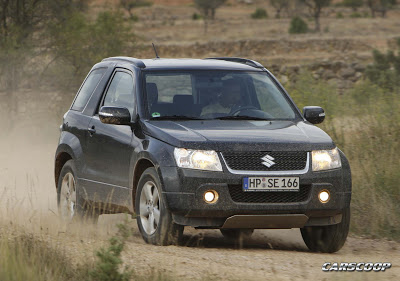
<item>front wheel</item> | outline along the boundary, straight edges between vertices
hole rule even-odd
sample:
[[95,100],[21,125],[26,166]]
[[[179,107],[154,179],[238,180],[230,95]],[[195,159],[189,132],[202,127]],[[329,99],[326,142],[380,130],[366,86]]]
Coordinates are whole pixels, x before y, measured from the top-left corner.
[[161,191],[161,184],[155,168],[148,168],[143,173],[138,183],[135,202],[135,211],[137,215],[137,222],[139,230],[145,242],[156,245],[162,245],[179,244],[182,236],[184,227],[173,222],[171,213],[166,207]]
[[304,241],[307,246],[311,251],[316,252],[331,253],[339,251],[343,246],[346,240],[349,231],[350,219],[350,207],[343,210],[342,216],[342,220],[339,224],[324,226],[313,226],[305,227],[301,229],[301,233]]

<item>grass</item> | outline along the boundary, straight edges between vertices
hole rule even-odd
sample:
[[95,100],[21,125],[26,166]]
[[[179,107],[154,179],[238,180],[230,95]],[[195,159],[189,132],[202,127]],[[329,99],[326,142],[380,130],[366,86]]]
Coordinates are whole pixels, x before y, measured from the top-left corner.
[[400,93],[399,88],[389,92],[367,81],[361,81],[342,95],[338,94],[336,88],[322,81],[317,81],[308,73],[302,73],[294,84],[288,86],[289,92],[297,104],[301,107],[305,105],[319,105],[325,108],[327,115],[326,121],[320,127],[330,134],[339,148],[343,150],[350,162],[353,180],[352,213],[351,231],[356,234],[374,238],[383,237],[400,241],[400,192],[399,188],[400,176],[400,169],[398,151],[400,151],[400,100]]
[[145,273],[140,274],[124,266],[121,257],[125,242],[129,235],[128,233],[127,222],[119,225],[119,232],[114,236],[110,238],[108,246],[101,248],[96,252],[97,260],[83,262],[80,260],[75,263],[66,255],[62,247],[67,247],[62,244],[58,246],[53,245],[52,241],[46,241],[44,238],[34,234],[26,233],[26,229],[16,229],[12,231],[0,231],[0,280],[5,281],[73,281],[78,280],[101,281],[122,281],[126,280],[149,281],[159,281],[174,280],[171,276],[154,268]]
[[85,276],[87,276],[87,272],[81,268],[75,268],[60,249],[54,248],[47,243],[32,235],[26,234],[20,234],[13,236],[8,234],[2,233],[0,240],[0,280],[11,280],[15,281],[24,280],[38,281],[65,280],[85,280]]

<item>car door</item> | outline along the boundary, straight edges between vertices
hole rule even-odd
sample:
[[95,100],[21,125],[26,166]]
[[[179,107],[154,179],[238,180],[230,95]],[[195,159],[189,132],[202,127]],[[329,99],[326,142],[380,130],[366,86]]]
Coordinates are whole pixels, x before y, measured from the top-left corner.
[[[126,125],[119,125],[105,124],[100,121],[97,109],[97,113],[91,119],[88,130],[87,153],[86,163],[87,167],[87,177],[84,185],[89,201],[103,203],[110,207],[125,206],[129,201],[130,188],[129,183],[130,163],[131,157],[138,142],[134,135],[130,126]],[[133,73],[127,70],[117,68],[114,73],[106,89],[99,107],[104,106],[115,106],[128,108],[132,115],[134,111],[135,103],[135,92],[134,77]]]

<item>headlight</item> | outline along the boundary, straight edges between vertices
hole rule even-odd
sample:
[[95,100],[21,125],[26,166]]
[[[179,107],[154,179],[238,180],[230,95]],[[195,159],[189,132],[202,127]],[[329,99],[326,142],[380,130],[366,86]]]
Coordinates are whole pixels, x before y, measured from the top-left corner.
[[312,151],[312,170],[315,171],[319,171],[333,169],[342,167],[341,166],[341,161],[339,152],[337,148],[336,148],[332,150],[324,150]]
[[174,153],[175,159],[177,163],[178,167],[185,168],[205,170],[216,171],[222,171],[222,167],[217,154],[215,151],[193,150],[181,148],[175,148]]

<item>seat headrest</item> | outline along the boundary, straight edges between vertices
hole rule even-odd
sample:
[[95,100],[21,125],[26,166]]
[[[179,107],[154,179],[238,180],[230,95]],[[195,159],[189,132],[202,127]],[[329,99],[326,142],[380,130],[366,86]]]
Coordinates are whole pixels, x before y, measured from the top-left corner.
[[193,96],[191,95],[175,95],[173,98],[173,103],[185,105],[193,105]]
[[154,104],[158,102],[158,91],[157,84],[153,83],[146,83],[146,87],[148,99],[149,104]]

